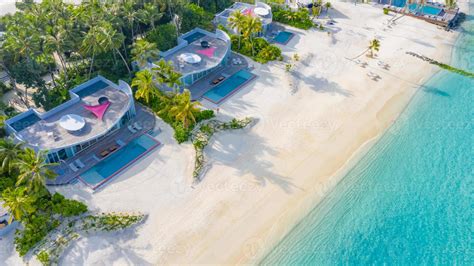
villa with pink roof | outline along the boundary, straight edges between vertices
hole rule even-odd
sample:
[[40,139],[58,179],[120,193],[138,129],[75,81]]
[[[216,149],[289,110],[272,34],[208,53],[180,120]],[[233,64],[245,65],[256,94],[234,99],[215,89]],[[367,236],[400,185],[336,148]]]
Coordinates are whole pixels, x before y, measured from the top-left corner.
[[[182,74],[181,80],[184,86],[188,87],[200,80],[221,67],[226,65],[231,52],[231,39],[225,32],[217,29],[214,33],[198,28],[194,29],[178,37],[178,45],[171,49],[160,53],[160,57],[167,61],[172,62],[176,71]],[[150,67],[154,67],[154,63],[150,63]]]
[[229,30],[234,31],[236,30],[228,27],[228,18],[235,12],[240,12],[245,15],[256,17],[260,19],[262,23],[262,29],[259,35],[264,35],[270,28],[273,20],[272,17],[272,11],[270,6],[265,3],[256,1],[255,5],[241,2],[236,2],[230,7],[217,14],[215,17],[214,22],[216,25],[220,24],[226,26]]
[[98,76],[70,90],[70,100],[46,112],[41,112],[35,109],[31,109],[10,119],[5,122],[5,127],[10,136],[18,142],[22,142],[36,151],[48,151],[48,162],[66,161],[106,136],[113,134],[135,116],[136,112],[132,91],[129,85],[121,80],[118,85],[100,76]]

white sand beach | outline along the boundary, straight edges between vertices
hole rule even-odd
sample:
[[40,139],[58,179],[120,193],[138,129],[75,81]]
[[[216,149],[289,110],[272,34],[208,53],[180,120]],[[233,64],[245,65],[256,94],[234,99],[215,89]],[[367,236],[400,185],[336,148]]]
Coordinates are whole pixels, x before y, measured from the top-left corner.
[[[149,215],[145,223],[135,228],[114,234],[84,238],[73,244],[63,256],[62,265],[75,265],[224,264],[256,263],[270,249],[313,207],[336,186],[342,176],[370,144],[392,124],[419,88],[438,68],[406,54],[408,50],[448,63],[457,33],[445,31],[423,21],[408,17],[397,20],[396,25],[388,27],[387,22],[393,15],[383,15],[381,8],[365,4],[333,2],[334,9],[329,12],[336,23],[329,28],[332,35],[316,30],[305,31],[289,29],[297,35],[283,48],[286,59],[296,53],[302,58],[291,74],[287,73],[283,61],[260,66],[254,63],[257,79],[222,104],[218,116],[222,120],[250,116],[259,120],[250,129],[223,132],[216,135],[205,151],[211,166],[200,184],[192,186],[192,174],[194,163],[194,151],[191,144],[178,145],[173,139],[171,127],[158,120],[163,132],[156,137],[163,145],[106,185],[102,190],[92,194],[81,183],[54,189],[72,198],[84,201],[93,211],[139,211]],[[381,41],[381,49],[375,60],[361,55],[359,64],[347,59],[355,57],[366,49],[370,40],[376,37]],[[0,260],[12,265],[21,261],[8,239],[3,239]],[[376,81],[368,76],[369,71],[379,76]],[[379,60],[388,65],[385,70],[378,64]],[[216,107],[208,103],[203,103],[209,107]]]

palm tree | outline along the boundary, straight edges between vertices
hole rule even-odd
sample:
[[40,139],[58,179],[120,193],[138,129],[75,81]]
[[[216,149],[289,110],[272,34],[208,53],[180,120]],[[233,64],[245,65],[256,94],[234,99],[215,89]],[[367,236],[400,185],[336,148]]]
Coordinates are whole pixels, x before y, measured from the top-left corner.
[[14,189],[12,188],[8,188],[3,191],[2,196],[2,200],[4,201],[3,206],[8,209],[11,214],[9,222],[10,224],[13,220],[13,218],[16,220],[21,221],[22,217],[32,213],[35,211],[34,205],[33,205],[36,200],[34,197],[27,195],[27,187],[18,187]]
[[132,56],[132,61],[133,59],[137,63],[140,68],[144,68],[147,64],[149,59],[158,57],[159,53],[156,43],[151,43],[143,39],[142,39],[135,42],[134,43],[131,50]]
[[129,75],[131,76],[131,71],[128,64],[123,55],[120,51],[120,47],[125,37],[122,33],[117,32],[110,23],[106,22],[107,23],[104,23],[102,27],[101,27],[103,31],[103,40],[102,44],[104,47],[105,51],[111,50],[115,51],[120,57],[122,60],[127,69]]
[[324,6],[325,6],[326,10],[327,13],[328,11],[332,6],[330,2],[326,2]]
[[374,57],[374,51],[379,51],[380,47],[380,41],[378,39],[374,39],[370,41],[368,49],[370,49],[371,53],[370,57]]
[[64,52],[71,49],[73,45],[73,39],[71,35],[66,28],[57,26],[49,32],[49,34],[45,36],[45,46],[47,50],[55,54],[58,58],[60,62],[61,66],[67,80],[68,75],[66,61],[64,58]]
[[158,61],[157,66],[154,68],[152,70],[158,84],[165,85],[172,89],[176,90],[178,88],[182,85],[181,78],[182,75],[174,70],[173,64],[162,59]]
[[202,105],[198,101],[192,102],[191,99],[191,93],[186,88],[182,94],[178,94],[174,97],[173,104],[168,113],[178,121],[182,122],[183,126],[187,129],[191,123],[189,122],[196,123],[195,113],[199,112],[198,106]]
[[2,172],[10,173],[13,167],[16,163],[20,154],[21,154],[23,150],[22,148],[23,144],[21,143],[15,143],[9,139],[1,139],[0,142],[0,154],[1,168]]
[[156,5],[152,3],[145,3],[143,7],[144,8],[139,11],[139,15],[140,19],[143,23],[147,23],[151,25],[152,29],[155,29],[155,22],[163,17],[164,14],[158,9],[157,5]]
[[37,192],[44,188],[47,179],[53,179],[58,175],[49,168],[58,164],[54,163],[46,163],[46,151],[41,151],[37,153],[31,148],[26,148],[23,153],[19,157],[18,161],[16,164],[20,172],[17,181],[16,185],[18,186],[23,184],[27,184],[30,191],[31,190]]
[[153,75],[149,70],[145,69],[136,73],[136,77],[132,80],[132,87],[136,87],[137,89],[135,96],[136,99],[144,99],[147,104],[149,104],[151,99],[160,97],[160,92],[156,87],[153,79]]
[[172,69],[171,67],[167,73],[167,76],[165,80],[165,84],[169,87],[173,89],[174,93],[178,93],[179,92],[179,88],[182,86],[182,82],[181,80],[182,74],[178,72],[174,71],[173,67]]
[[104,48],[102,44],[104,38],[103,29],[98,25],[97,25],[90,27],[84,38],[82,42],[82,49],[84,53],[91,55],[91,60],[88,77],[90,78],[92,71],[94,63],[95,57],[98,53],[104,52]]
[[231,28],[236,30],[238,34],[238,48],[240,51],[240,48],[242,32],[246,26],[248,17],[244,15],[243,14],[243,13],[237,10],[238,11],[233,12],[229,18],[228,19],[228,26]]
[[127,21],[129,25],[131,32],[131,37],[133,41],[135,35],[134,30],[135,21],[138,17],[138,15],[139,13],[135,10],[133,1],[124,1],[123,5],[122,6],[122,15]]
[[454,8],[456,3],[456,1],[454,0],[445,0],[446,6],[448,6],[450,8]]
[[262,27],[262,23],[260,19],[256,17],[251,17],[249,16],[247,20],[246,27],[244,31],[244,37],[249,38],[251,44],[252,50],[252,56],[254,56],[255,52],[253,38],[254,40],[254,35],[261,31]]

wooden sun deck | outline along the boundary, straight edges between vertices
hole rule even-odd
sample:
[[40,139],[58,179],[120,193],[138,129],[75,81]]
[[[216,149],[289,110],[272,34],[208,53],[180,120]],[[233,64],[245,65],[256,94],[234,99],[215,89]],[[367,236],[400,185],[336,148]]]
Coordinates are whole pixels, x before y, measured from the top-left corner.
[[[104,158],[108,158],[100,155],[103,151],[113,146],[119,147],[114,152],[121,148],[117,141],[120,141],[126,144],[141,135],[155,128],[156,119],[155,115],[136,102],[136,116],[128,124],[132,124],[136,122],[144,129],[133,134],[126,126],[125,126],[91,146],[65,161],[61,162],[60,165],[53,167],[53,170],[60,175],[56,179],[47,181],[47,185],[65,185],[73,182],[80,175],[95,165]],[[78,159],[86,166],[75,172],[70,168],[69,164]]]
[[[249,67],[247,60],[242,56],[233,52],[230,57],[227,65],[219,68],[190,86],[189,89],[192,96],[192,100],[197,100],[201,99],[204,94],[211,89],[219,84],[212,84],[212,81],[218,78],[224,74],[230,76],[241,70]],[[236,65],[233,64],[232,61],[233,58],[240,58],[242,64]]]

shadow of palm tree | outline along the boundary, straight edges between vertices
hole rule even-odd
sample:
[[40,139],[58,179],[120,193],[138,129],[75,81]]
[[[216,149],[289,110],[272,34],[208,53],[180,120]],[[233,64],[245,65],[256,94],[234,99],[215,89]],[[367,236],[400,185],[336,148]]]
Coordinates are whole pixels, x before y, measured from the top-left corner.
[[[262,158],[269,156],[276,156],[279,152],[266,144],[264,139],[250,131],[246,134],[242,134],[237,131],[226,131],[218,133],[214,136],[209,145],[206,147],[205,152],[210,163],[222,164],[228,166],[237,170],[239,176],[252,175],[261,186],[266,186],[271,183],[278,186],[287,193],[292,193],[295,187],[288,177],[286,177],[272,171],[274,165],[269,161]],[[237,138],[239,141],[235,141]]]
[[[59,264],[63,264],[66,257],[68,258],[68,261],[73,262],[74,265],[84,265],[91,253],[97,251],[83,247],[89,243],[98,243],[105,248],[112,247],[114,251],[107,255],[107,258],[118,261],[111,261],[112,265],[120,262],[117,260],[125,260],[128,264],[135,265],[151,265],[153,264],[143,259],[140,255],[136,253],[137,249],[126,245],[125,242],[131,239],[135,239],[138,237],[137,230],[141,227],[143,223],[137,225],[123,230],[116,233],[100,232],[85,236],[80,239],[79,242],[74,242],[64,251]],[[149,250],[153,247],[149,244],[144,248],[140,248],[143,249]],[[72,249],[77,245],[81,245],[81,248]]]
[[338,83],[330,81],[327,79],[322,77],[318,77],[314,74],[310,76],[304,76],[299,73],[294,73],[297,81],[305,84],[311,89],[316,92],[323,93],[328,93],[333,95],[338,94],[347,97],[354,96],[351,92],[347,90],[342,88]]

